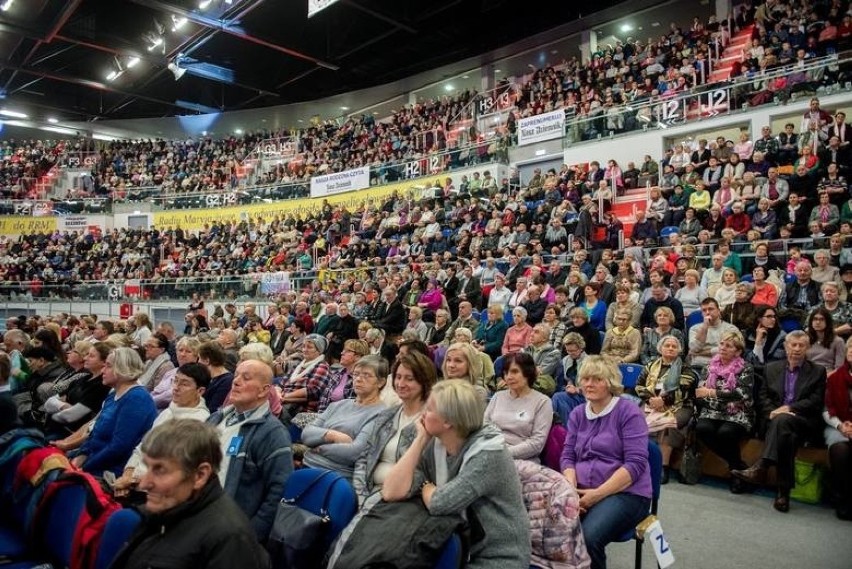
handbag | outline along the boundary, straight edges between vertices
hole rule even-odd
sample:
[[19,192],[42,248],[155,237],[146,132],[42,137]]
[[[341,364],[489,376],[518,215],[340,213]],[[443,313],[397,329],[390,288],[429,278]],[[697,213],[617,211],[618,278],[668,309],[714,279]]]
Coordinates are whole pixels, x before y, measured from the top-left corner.
[[660,432],[666,429],[677,427],[677,422],[675,416],[669,412],[665,411],[656,411],[647,406],[645,408],[645,417],[649,432],[651,434]]
[[684,449],[680,465],[680,481],[685,484],[694,485],[698,483],[700,479],[702,470],[702,455],[699,449],[694,427],[695,423],[694,419],[690,421],[687,434],[687,443]]
[[320,566],[327,549],[326,535],[330,526],[331,519],[328,513],[328,502],[333,484],[329,486],[323,498],[319,515],[304,509],[298,505],[301,498],[326,476],[334,473],[328,470],[318,476],[295,497],[282,499],[279,504],[267,544],[267,549],[270,555],[273,569],[314,569]]
[[823,471],[821,467],[811,463],[796,459],[794,465],[795,486],[790,493],[790,498],[805,503],[812,504],[816,504],[821,501],[823,490]]

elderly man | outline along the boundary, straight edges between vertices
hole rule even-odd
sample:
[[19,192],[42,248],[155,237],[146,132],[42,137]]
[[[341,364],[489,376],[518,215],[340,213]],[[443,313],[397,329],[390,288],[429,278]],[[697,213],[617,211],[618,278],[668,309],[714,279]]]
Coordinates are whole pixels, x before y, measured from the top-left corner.
[[450,325],[447,329],[444,339],[440,344],[447,346],[454,342],[455,331],[459,328],[466,328],[471,331],[472,335],[475,335],[480,322],[473,318],[473,305],[468,301],[462,301],[459,305],[459,315]]
[[325,305],[324,315],[320,316],[314,329],[314,333],[324,336],[327,336],[330,331],[336,324],[337,320],[339,320],[338,311],[338,304],[335,302],[330,302]]
[[809,261],[803,260],[797,263],[795,267],[795,272],[796,280],[786,285],[782,291],[778,304],[779,309],[796,310],[802,312],[802,318],[821,302],[821,295],[818,283],[812,279],[812,268]]
[[667,307],[671,309],[675,317],[674,327],[680,330],[684,330],[685,324],[683,307],[680,301],[670,293],[670,289],[662,282],[658,282],[652,285],[650,298],[645,302],[643,311],[640,317],[640,324],[642,328],[652,328],[656,326],[655,314],[657,309],[661,307]]
[[694,326],[689,331],[689,350],[690,362],[693,367],[703,367],[709,364],[711,358],[718,350],[720,340],[727,332],[739,332],[737,327],[721,319],[721,313],[718,302],[713,298],[708,297],[701,302],[701,311],[704,319],[702,323]]
[[[223,490],[219,479],[223,458],[216,429],[211,426],[191,419],[180,419],[166,422],[152,430],[143,440],[141,448],[147,469],[138,486],[146,495],[145,511],[148,515],[110,566],[116,569],[127,569],[163,565],[177,569],[199,568],[222,569],[239,566],[248,569],[266,569],[269,565],[269,559],[245,515]],[[167,521],[169,532],[163,531]]]
[[505,285],[505,278],[503,274],[497,273],[495,276],[495,284],[489,294],[487,306],[497,305],[501,306],[504,310],[508,307],[509,300],[512,295],[512,291]]
[[179,368],[179,364],[177,360],[176,343],[177,335],[173,324],[167,321],[163,321],[158,324],[156,331],[166,337],[169,343],[168,348],[168,352],[173,365]]
[[527,288],[527,299],[520,305],[527,310],[527,322],[532,325],[537,324],[542,321],[544,317],[544,313],[548,303],[545,299],[541,297],[541,287],[534,285]]
[[715,296],[715,293],[721,285],[724,271],[724,263],[725,257],[719,252],[713,254],[711,261],[711,267],[705,270],[702,275],[701,282],[701,286],[707,293],[711,297]]
[[[534,326],[530,339],[530,343],[523,351],[531,355],[535,363],[539,377],[546,375],[555,380],[561,358],[560,350],[549,342],[551,331],[551,327],[545,323],[539,323]],[[555,381],[552,386],[548,386],[544,391],[548,396],[552,395],[555,388]],[[542,386],[537,385],[537,387],[546,387]]]
[[269,535],[285,483],[293,469],[291,442],[287,429],[269,410],[268,397],[273,377],[272,368],[265,363],[255,360],[246,360],[237,366],[230,395],[230,405],[212,414],[207,422],[216,427],[223,456],[223,464],[218,476],[226,494],[233,498],[242,511],[246,514],[259,541],[265,543]]
[[767,179],[760,185],[760,196],[768,199],[770,203],[770,207],[774,208],[787,201],[790,191],[789,184],[783,178],[779,178],[777,167],[771,167],[768,171]]
[[732,470],[733,476],[750,483],[762,483],[767,467],[776,466],[778,489],[773,505],[777,511],[787,513],[790,507],[789,494],[795,482],[794,463],[796,451],[803,443],[819,436],[824,426],[822,418],[826,383],[826,369],[808,361],[806,355],[811,343],[805,331],[793,331],[785,337],[786,360],[767,364],[765,371],[765,380],[761,386],[758,398],[766,432],[763,454],[760,460],[746,470]]
[[308,309],[307,301],[301,300],[295,304],[294,319],[302,321],[305,327],[305,332],[309,334],[313,332],[314,326],[314,322]]
[[479,279],[473,276],[473,267],[469,264],[464,266],[456,288],[456,293],[454,299],[450,301],[450,307],[458,309],[458,305],[463,301],[467,301],[476,307],[481,299],[481,289]]
[[378,303],[372,315],[371,320],[374,327],[383,330],[388,340],[393,339],[389,337],[400,335],[406,324],[407,320],[404,307],[397,297],[397,290],[393,285],[388,285],[383,291],[382,298]]
[[217,336],[215,340],[223,350],[225,357],[225,367],[232,372],[235,370],[239,358],[238,351],[238,337],[236,331],[230,328],[224,328]]

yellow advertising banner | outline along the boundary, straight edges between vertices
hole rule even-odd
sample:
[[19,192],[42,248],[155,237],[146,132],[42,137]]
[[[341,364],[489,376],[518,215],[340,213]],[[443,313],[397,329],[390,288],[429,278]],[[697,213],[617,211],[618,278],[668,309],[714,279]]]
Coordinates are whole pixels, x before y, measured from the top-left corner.
[[56,231],[57,227],[57,218],[53,216],[33,217],[35,216],[2,216],[0,219],[0,234],[5,235],[12,235],[46,233],[52,233]]
[[312,214],[321,210],[324,200],[333,206],[344,206],[351,212],[357,209],[365,202],[379,202],[396,192],[417,201],[428,193],[430,188],[439,183],[444,177],[430,178],[401,182],[368,189],[320,198],[304,198],[213,209],[173,210],[154,213],[153,225],[158,229],[179,228],[186,230],[195,230],[202,229],[204,225],[216,222],[225,223],[233,221],[254,220],[258,218],[268,221],[277,216],[282,217],[305,218]]

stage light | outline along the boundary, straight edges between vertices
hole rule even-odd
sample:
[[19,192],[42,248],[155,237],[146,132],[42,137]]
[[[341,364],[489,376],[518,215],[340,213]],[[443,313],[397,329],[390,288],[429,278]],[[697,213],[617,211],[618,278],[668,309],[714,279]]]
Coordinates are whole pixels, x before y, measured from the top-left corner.
[[6,109],[0,109],[0,115],[6,116],[8,117],[25,119],[29,116],[23,113],[10,110]]
[[140,62],[140,58],[135,56],[131,56],[127,61],[126,66],[129,69],[134,67]]
[[171,30],[173,32],[177,32],[181,29],[187,24],[188,20],[187,18],[178,16],[173,14],[172,13],[171,18],[173,24]]
[[4,0],[0,6],[0,11],[4,11],[4,12],[9,10],[14,2],[14,0]]
[[199,3],[198,8],[201,10],[205,10],[210,7],[211,3],[212,4],[213,0],[204,0]]
[[180,80],[185,73],[186,73],[186,69],[181,68],[174,62],[170,62],[167,67],[173,74],[176,81]]
[[58,119],[51,117],[46,120],[51,124],[56,124],[59,122]]

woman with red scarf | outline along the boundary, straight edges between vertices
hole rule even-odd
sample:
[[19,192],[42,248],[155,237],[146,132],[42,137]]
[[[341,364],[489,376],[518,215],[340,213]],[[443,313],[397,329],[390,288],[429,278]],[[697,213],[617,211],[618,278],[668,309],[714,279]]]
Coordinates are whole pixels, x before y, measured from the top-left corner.
[[831,485],[835,494],[836,516],[843,520],[852,521],[852,340],[846,342],[846,362],[828,377],[825,397],[826,409],[823,414],[827,425],[825,431],[826,444],[829,448],[829,459],[831,474]]

